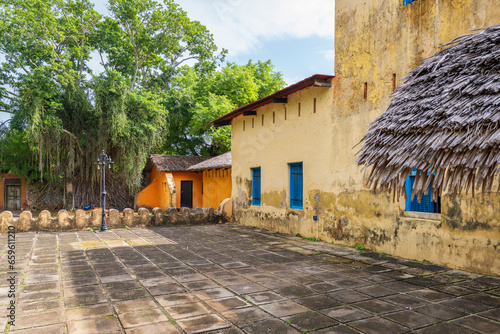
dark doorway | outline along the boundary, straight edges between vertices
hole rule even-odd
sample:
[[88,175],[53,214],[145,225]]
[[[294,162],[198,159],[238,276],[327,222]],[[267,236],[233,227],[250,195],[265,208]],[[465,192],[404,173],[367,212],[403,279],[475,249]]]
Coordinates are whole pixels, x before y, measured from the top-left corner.
[[21,179],[5,179],[5,201],[4,206],[5,210],[14,211],[21,211]]
[[181,181],[181,207],[185,207],[192,208],[193,204],[193,181]]

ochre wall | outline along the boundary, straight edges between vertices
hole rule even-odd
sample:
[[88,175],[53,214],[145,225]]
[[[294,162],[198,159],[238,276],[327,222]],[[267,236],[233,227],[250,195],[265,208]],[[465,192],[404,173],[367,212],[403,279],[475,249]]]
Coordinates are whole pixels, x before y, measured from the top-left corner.
[[[309,237],[319,235],[321,239],[351,245],[359,243],[372,250],[489,274],[500,274],[499,196],[491,194],[482,199],[464,195],[454,200],[445,194],[442,198],[442,214],[421,217],[404,212],[404,198],[394,204],[392,194],[381,192],[374,193],[363,186],[363,175],[354,155],[360,147],[353,148],[366,132],[368,124],[385,111],[390,101],[394,77],[396,86],[400,86],[400,80],[427,57],[438,51],[440,45],[475,29],[500,23],[500,0],[451,1],[447,0],[419,0],[407,6],[402,6],[402,0],[336,0],[335,29],[335,76],[332,88],[308,88],[289,95],[287,104],[269,104],[257,109],[257,116],[239,116],[232,121],[233,197],[236,220],[244,224]],[[303,162],[304,182],[304,210],[289,209],[289,176],[288,163]],[[261,207],[251,206],[253,167],[261,167]],[[317,112],[312,113],[313,98],[317,98]],[[321,218],[318,225],[311,219],[315,213]],[[301,102],[301,116],[298,116],[298,102]],[[366,100],[364,96],[365,82],[367,89]]]
[[28,208],[27,196],[26,187],[26,178],[22,177],[21,177],[17,174],[0,174],[0,210],[4,210],[4,204],[5,197],[4,199],[5,191],[5,184],[4,180],[8,178],[11,179],[20,179],[21,181],[21,206],[22,210],[27,210]]
[[150,184],[142,190],[138,194],[136,198],[136,206],[143,207],[151,209],[157,207],[158,207],[164,210],[170,206],[170,193],[165,172],[159,172],[155,166],[153,166],[150,176]]
[[231,178],[231,169],[220,169],[218,170],[207,170],[203,171],[203,207],[209,207],[218,208],[221,202],[225,199],[231,197],[231,191],[232,187]]
[[180,208],[181,185],[181,181],[193,181],[193,207],[202,207],[203,203],[202,186],[202,182],[203,178],[202,173],[184,172],[171,172],[173,173],[159,172],[154,165],[150,177],[151,183],[138,193],[136,200],[136,206],[152,209],[153,208],[158,207],[164,210],[169,207],[171,202],[170,198],[171,194],[167,180],[167,174],[171,174],[174,179],[176,191],[175,207]]
[[176,208],[180,208],[181,202],[181,181],[193,181],[193,207],[202,207],[203,203],[202,185],[203,185],[203,173],[185,172],[172,172],[175,181],[175,185],[177,190]]

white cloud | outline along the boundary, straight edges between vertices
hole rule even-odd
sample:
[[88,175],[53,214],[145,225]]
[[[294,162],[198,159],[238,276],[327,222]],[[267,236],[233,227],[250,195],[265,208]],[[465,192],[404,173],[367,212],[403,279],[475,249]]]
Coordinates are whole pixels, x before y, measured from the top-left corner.
[[181,7],[188,12],[190,18],[201,22],[212,32],[217,45],[230,50],[231,55],[235,56],[257,49],[262,41],[289,38],[306,38],[310,37],[333,38],[334,16],[334,0],[210,0],[177,0]]

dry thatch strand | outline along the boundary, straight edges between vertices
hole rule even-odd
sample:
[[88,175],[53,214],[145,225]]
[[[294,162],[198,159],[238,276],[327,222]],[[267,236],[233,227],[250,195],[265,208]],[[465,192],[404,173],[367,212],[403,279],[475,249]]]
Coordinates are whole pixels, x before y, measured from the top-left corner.
[[444,45],[445,48],[425,60],[423,64],[413,70],[403,79],[404,83],[397,89],[387,110],[369,125],[369,130],[360,143],[362,147],[357,153],[357,163],[371,169],[365,181],[372,188],[390,189],[406,198],[405,181],[413,168],[418,168],[411,196],[426,194],[431,183],[433,201],[443,189],[454,195],[479,189],[483,194],[492,190],[494,180],[500,169],[500,25],[482,29],[477,33],[460,37]]

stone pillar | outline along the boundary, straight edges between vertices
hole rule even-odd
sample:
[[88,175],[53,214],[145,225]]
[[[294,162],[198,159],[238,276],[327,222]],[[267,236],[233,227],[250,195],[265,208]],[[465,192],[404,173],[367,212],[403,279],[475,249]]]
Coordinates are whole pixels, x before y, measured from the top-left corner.
[[30,211],[23,211],[20,215],[17,226],[17,231],[21,231],[24,232],[32,230],[33,226],[32,225],[32,215]]
[[9,211],[5,211],[1,213],[0,214],[0,233],[5,234],[7,233],[8,229],[9,226],[13,225],[13,214]]
[[117,228],[122,227],[122,218],[120,215],[119,211],[115,209],[111,209],[107,212],[109,212],[109,217],[107,222],[108,228],[112,229],[113,228]]
[[88,220],[86,212],[83,210],[80,209],[75,212],[74,225],[75,230],[78,230],[81,231],[91,226],[88,224]]
[[44,210],[38,215],[37,226],[38,230],[43,231],[54,231],[56,228],[55,224],[53,224],[50,212],[46,210]]
[[164,211],[160,208],[157,207],[153,209],[154,220],[153,225],[158,226],[163,225],[165,216]]
[[69,216],[68,212],[65,210],[60,210],[58,213],[57,219],[59,227],[62,230],[69,230],[73,224],[72,225],[73,221]]
[[130,209],[131,208],[127,208],[123,210],[123,223],[125,226],[132,227],[134,223],[134,210]]
[[146,226],[151,225],[152,216],[150,214],[149,210],[145,208],[139,208],[138,213],[139,221],[139,225],[142,226]]

